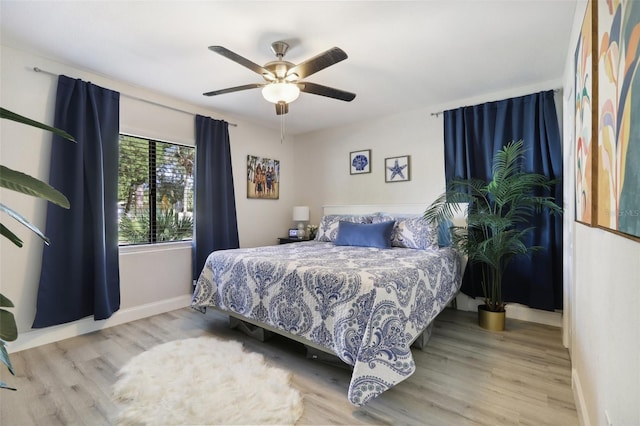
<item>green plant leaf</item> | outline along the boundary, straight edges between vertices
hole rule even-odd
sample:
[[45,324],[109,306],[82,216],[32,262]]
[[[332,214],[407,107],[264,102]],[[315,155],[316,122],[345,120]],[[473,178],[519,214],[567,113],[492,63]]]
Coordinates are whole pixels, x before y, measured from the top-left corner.
[[0,186],[11,190],[44,199],[60,206],[68,209],[70,206],[68,199],[60,192],[46,183],[41,181],[26,174],[9,168],[5,166],[0,165]]
[[6,349],[6,344],[5,342],[0,340],[0,359],[4,365],[6,365],[12,375],[15,375],[15,372],[11,363],[8,352]]
[[[13,341],[17,339],[18,334],[15,319],[12,313],[4,309],[0,309],[0,360],[8,369],[12,375],[16,375],[10,359],[6,346],[5,341]],[[0,302],[2,306],[9,307],[13,307],[13,303],[7,298],[4,295],[0,294]],[[0,388],[8,389],[16,391],[16,389],[9,386],[4,382],[0,381]]]
[[23,247],[23,242],[20,238],[7,228],[1,223],[0,224],[0,235],[4,236],[12,242],[17,246],[19,247]]
[[[0,165],[0,186],[18,192],[47,200],[64,208],[69,208],[70,204],[67,198],[61,193],[46,183],[21,172]],[[0,359],[14,376],[15,374],[4,341],[14,341],[18,335],[15,319],[12,313],[4,309],[0,309]],[[0,117],[30,126],[50,131],[56,135],[76,143],[73,136],[66,132],[20,115],[0,107]],[[6,213],[35,233],[49,245],[49,240],[39,229],[14,210],[0,203],[0,210]],[[0,222],[0,234],[8,239],[20,248],[23,244],[22,240]],[[0,293],[0,307],[13,307],[13,303]],[[16,390],[0,380],[0,388]]]
[[5,389],[15,391],[18,389],[9,386],[4,382],[0,381],[0,389]]
[[1,203],[0,204],[0,211],[3,211],[9,215],[25,226],[37,235],[48,245],[51,244],[49,240],[35,225],[31,224],[28,220],[12,209],[8,207]]
[[4,309],[0,309],[0,339],[4,341],[13,341],[17,339],[18,334],[14,316],[12,313]]
[[4,108],[0,108],[0,117],[31,126],[47,130],[57,135],[73,142],[76,142],[74,137],[68,133],[60,129],[55,128],[15,113]]
[[12,301],[2,294],[0,292],[0,307],[10,307],[8,308],[14,307],[14,305]]

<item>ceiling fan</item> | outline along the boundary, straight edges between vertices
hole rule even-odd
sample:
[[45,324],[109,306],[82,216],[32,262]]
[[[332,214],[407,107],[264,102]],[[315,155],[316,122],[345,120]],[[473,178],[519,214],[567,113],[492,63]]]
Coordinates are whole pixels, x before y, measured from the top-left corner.
[[274,103],[276,107],[276,114],[280,115],[288,113],[288,104],[296,99],[301,92],[309,93],[349,102],[357,96],[353,93],[318,84],[307,82],[301,80],[313,74],[339,62],[347,58],[347,54],[340,48],[334,47],[303,62],[296,65],[283,59],[289,48],[288,44],[283,41],[272,42],[271,49],[278,59],[261,66],[221,46],[209,46],[210,50],[223,56],[255,72],[263,77],[266,82],[249,84],[202,93],[206,96],[212,96],[256,88],[262,88],[263,97],[268,101]]

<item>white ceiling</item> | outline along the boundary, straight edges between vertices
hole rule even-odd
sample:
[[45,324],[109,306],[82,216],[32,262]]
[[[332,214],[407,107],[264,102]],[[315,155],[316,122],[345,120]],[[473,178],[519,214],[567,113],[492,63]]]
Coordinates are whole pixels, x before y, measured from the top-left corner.
[[292,103],[286,119],[287,132],[298,134],[413,109],[444,105],[494,92],[544,83],[559,84],[563,73],[577,0],[501,0],[361,1],[250,1],[127,1],[35,2],[0,0],[1,42],[5,45],[25,50],[205,107],[226,115],[241,117],[268,127],[279,128],[280,124],[273,105],[265,101],[257,89],[204,98],[202,92],[263,81],[259,75],[207,49],[209,45],[221,45],[260,65],[275,59],[269,48],[273,41],[286,40],[291,46],[285,60],[299,63],[334,46],[342,48],[350,58],[310,76],[305,80],[357,93],[356,99],[349,103],[305,93]]

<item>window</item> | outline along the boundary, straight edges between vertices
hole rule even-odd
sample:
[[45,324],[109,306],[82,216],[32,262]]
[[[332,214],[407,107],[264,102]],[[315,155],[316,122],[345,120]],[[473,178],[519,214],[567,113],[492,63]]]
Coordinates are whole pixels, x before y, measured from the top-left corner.
[[151,244],[172,241],[191,240],[193,234],[194,164],[195,148],[191,147],[121,134],[119,140],[118,206],[119,238],[119,245],[142,244]]

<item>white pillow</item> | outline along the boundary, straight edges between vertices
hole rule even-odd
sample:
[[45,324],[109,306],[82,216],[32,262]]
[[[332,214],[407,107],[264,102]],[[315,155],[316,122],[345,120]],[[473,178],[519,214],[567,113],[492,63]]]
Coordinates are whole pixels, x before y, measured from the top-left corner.
[[316,236],[315,241],[331,242],[335,241],[338,233],[339,222],[344,221],[354,223],[372,223],[373,216],[367,215],[339,215],[327,215],[323,216],[320,222]]
[[384,213],[378,213],[374,218],[374,223],[385,222],[383,221],[395,220],[396,223],[392,232],[391,241],[393,247],[409,248],[414,249],[435,249],[439,248],[438,241],[438,228],[422,219],[422,216],[410,215],[399,215]]

